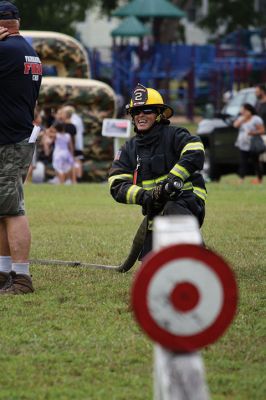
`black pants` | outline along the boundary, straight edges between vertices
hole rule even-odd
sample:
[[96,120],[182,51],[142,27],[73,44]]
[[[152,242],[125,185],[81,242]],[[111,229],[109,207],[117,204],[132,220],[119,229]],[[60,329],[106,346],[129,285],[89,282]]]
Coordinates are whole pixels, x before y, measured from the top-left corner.
[[[164,216],[175,215],[194,215],[197,219],[201,228],[204,220],[205,214],[205,203],[190,191],[188,192],[183,192],[182,196],[180,196],[177,200],[173,201],[168,201],[165,205],[160,215],[166,215]],[[152,231],[148,230],[142,250],[139,259],[140,260],[149,252],[152,250]]]
[[252,164],[253,164],[255,172],[255,173],[259,179],[262,179],[263,175],[263,166],[261,162],[259,160],[259,155],[246,151],[240,150],[240,157],[239,174],[240,178],[244,178],[247,175],[248,171],[248,165],[250,160]]

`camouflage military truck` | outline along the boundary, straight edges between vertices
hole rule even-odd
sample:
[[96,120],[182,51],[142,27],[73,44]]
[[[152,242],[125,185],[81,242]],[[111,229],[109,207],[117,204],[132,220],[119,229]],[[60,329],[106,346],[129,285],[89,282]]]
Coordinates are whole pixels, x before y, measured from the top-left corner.
[[102,122],[104,118],[111,118],[115,116],[116,112],[116,101],[115,94],[111,87],[102,82],[90,79],[90,72],[89,63],[86,51],[82,45],[75,39],[67,35],[55,32],[37,31],[21,31],[22,35],[30,42],[40,58],[43,64],[44,75],[40,92],[38,103],[41,108],[49,109],[56,109],[64,104],[72,104],[78,113],[82,116],[85,127],[84,138],[84,155],[85,159],[83,163],[84,171],[84,180],[89,181],[101,181],[106,179],[107,174],[113,155],[113,143],[112,139],[101,136]]

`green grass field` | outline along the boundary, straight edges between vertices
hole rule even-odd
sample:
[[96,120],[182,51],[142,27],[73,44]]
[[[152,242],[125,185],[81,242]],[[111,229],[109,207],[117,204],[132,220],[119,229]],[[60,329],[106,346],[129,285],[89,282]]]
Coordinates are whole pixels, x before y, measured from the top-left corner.
[[[0,400],[152,400],[152,378],[153,346],[134,321],[129,305],[130,291],[133,277],[138,265],[126,275],[112,272],[59,266],[44,266],[32,265],[31,270],[33,276],[36,292],[32,295],[1,298],[0,353]],[[266,183],[260,187],[251,186],[248,182],[241,186],[235,184],[236,176],[223,177],[222,182],[208,184],[207,214],[203,231],[206,244],[227,259],[236,273],[240,294],[239,311],[234,323],[220,340],[202,352],[205,364],[208,383],[212,400],[264,400],[266,391],[265,378],[265,321],[263,313],[265,307],[263,285],[265,277],[266,257]],[[53,186],[28,184],[25,189],[27,206],[32,232],[32,258],[79,260],[94,263],[117,265],[126,257],[134,234],[142,218],[139,208],[118,204],[110,197],[107,184],[82,184],[75,186]]]

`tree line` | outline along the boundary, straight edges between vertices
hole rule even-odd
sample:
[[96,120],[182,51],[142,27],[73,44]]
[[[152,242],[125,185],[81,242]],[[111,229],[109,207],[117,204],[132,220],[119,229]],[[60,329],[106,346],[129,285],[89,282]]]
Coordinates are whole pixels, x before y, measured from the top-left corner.
[[[87,14],[97,6],[103,15],[110,15],[114,9],[128,2],[127,0],[42,0],[41,2],[38,0],[10,0],[19,7],[21,18],[21,28],[25,30],[49,30],[56,31],[76,36],[76,24],[85,20]],[[210,32],[217,35],[221,29],[226,33],[231,32],[239,28],[258,27],[263,26],[266,21],[266,12],[257,12],[254,6],[255,1],[231,0],[209,0],[209,10],[208,15],[197,18],[196,23]],[[191,4],[197,9],[201,7],[202,0],[195,0],[191,3],[186,0],[168,0],[186,12]],[[168,41],[171,36],[170,30],[172,30],[172,40],[177,41],[182,40],[181,36],[176,36],[170,22],[169,27]]]

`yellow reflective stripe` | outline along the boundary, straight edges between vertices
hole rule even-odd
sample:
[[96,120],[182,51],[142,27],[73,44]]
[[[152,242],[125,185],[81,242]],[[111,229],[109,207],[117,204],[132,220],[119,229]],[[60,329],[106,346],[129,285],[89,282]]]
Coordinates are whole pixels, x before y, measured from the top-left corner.
[[150,190],[154,188],[155,186],[155,182],[154,180],[151,180],[147,181],[142,181],[142,185],[143,189],[148,190]]
[[194,193],[204,201],[205,201],[207,197],[207,193],[206,190],[202,189],[203,188],[193,186],[192,182],[186,182],[184,185],[182,190],[193,190]]
[[140,187],[136,185],[132,185],[128,190],[126,196],[126,202],[129,204],[136,204],[136,198],[137,194],[141,189]]
[[183,167],[178,164],[175,164],[175,165],[171,171],[169,172],[176,176],[180,178],[184,181],[190,176],[190,173]]
[[163,175],[165,176],[162,176],[158,178],[155,179],[155,182],[158,183],[161,181],[165,180],[166,178],[167,180],[168,175]]
[[189,190],[193,189],[193,186],[191,182],[186,182],[183,187],[182,190]]
[[204,152],[204,147],[202,143],[200,142],[191,142],[193,143],[188,143],[183,149],[180,156],[182,156],[185,152],[190,151],[194,151],[199,150]]
[[143,189],[148,190],[149,190],[153,189],[156,185],[157,184],[162,181],[166,179],[167,177],[167,175],[166,175],[159,177],[153,180],[148,180],[142,181],[142,185]]
[[204,201],[205,201],[207,197],[207,193],[206,190],[203,189],[199,187],[194,187],[193,192]]
[[119,174],[121,175],[116,175],[109,178],[108,181],[110,188],[112,185],[115,180],[133,180],[133,175],[131,174]]

